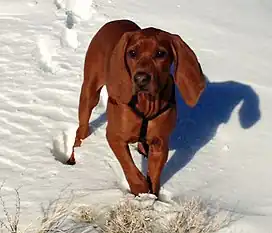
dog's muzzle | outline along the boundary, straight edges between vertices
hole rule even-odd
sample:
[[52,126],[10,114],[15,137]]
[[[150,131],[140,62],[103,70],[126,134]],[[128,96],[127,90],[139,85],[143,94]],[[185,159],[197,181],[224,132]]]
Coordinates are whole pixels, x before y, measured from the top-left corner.
[[136,85],[138,90],[140,91],[144,91],[148,90],[148,85],[150,84],[151,80],[151,75],[147,73],[143,72],[138,72],[134,75],[133,79],[134,79],[135,86]]

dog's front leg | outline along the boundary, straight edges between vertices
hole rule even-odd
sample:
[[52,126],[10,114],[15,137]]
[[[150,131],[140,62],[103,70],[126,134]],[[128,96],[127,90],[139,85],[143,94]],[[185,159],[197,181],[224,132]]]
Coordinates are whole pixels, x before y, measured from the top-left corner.
[[136,166],[131,156],[131,154],[129,150],[128,144],[117,138],[115,134],[112,134],[107,132],[107,139],[110,146],[115,155],[119,162],[123,170],[127,180],[130,187],[131,192],[135,195],[137,195],[140,193],[147,193],[149,192],[149,188],[148,183],[145,177],[139,170]]
[[169,152],[168,144],[167,140],[156,138],[151,142],[150,149],[148,159],[148,169],[147,180],[148,178],[150,192],[155,195],[158,196],[160,187],[160,179],[161,173],[166,162],[168,157],[168,150]]

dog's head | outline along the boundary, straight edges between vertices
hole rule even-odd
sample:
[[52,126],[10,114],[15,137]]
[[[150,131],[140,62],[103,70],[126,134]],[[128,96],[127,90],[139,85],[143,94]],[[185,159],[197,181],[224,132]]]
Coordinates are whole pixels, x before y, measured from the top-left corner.
[[148,28],[137,31],[125,33],[115,47],[109,62],[109,69],[108,88],[109,94],[116,98],[123,103],[128,103],[132,96],[140,92],[145,92],[152,96],[156,97],[172,78],[170,70],[173,61],[175,66],[174,77],[174,81],[185,101],[190,106],[194,106],[197,102],[205,86],[205,79],[202,73],[201,68],[194,53],[190,48],[178,35],[174,35],[155,28]]

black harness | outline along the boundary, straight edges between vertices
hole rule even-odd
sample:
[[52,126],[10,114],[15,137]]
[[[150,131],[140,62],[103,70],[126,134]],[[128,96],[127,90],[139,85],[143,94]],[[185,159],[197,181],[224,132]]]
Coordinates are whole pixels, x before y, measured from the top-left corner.
[[[174,81],[172,85],[172,90],[170,98],[167,104],[155,114],[151,116],[147,117],[136,107],[138,102],[137,95],[134,95],[128,104],[128,105],[135,114],[142,119],[142,121],[139,138],[138,141],[141,142],[147,154],[143,154],[147,159],[149,147],[147,143],[146,142],[146,138],[148,126],[148,122],[154,119],[165,112],[166,111],[174,106],[175,106],[176,102],[175,97],[175,86]],[[150,177],[147,174],[147,182],[148,182],[151,193],[153,193],[152,184]],[[161,91],[161,95],[166,90],[167,86],[167,83],[164,88]],[[109,99],[112,103],[116,102],[115,101],[114,102],[110,96]]]
[[[171,96],[167,104],[155,114],[151,116],[147,117],[136,107],[137,103],[137,95],[134,95],[128,105],[136,115],[142,118],[142,122],[141,126],[140,133],[138,141],[143,143],[144,146],[146,143],[146,133],[147,135],[148,122],[154,119],[166,111],[171,108],[176,104],[175,95],[175,86],[173,82],[172,87],[172,89]],[[162,93],[163,93],[167,87],[167,83],[161,92]]]

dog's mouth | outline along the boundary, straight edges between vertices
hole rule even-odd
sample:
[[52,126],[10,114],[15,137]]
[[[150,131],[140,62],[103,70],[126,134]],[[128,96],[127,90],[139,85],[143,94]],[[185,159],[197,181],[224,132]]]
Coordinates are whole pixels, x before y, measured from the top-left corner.
[[153,99],[153,98],[157,98],[161,93],[165,91],[165,90],[168,86],[168,83],[163,84],[163,82],[160,86],[159,83],[152,82],[146,85],[138,85],[134,83],[134,92],[133,90],[134,95],[142,94],[146,96],[148,96]]
[[157,93],[156,87],[155,89],[152,85],[149,85],[151,84],[143,86],[139,85],[135,85],[134,92],[134,94],[147,94],[151,96],[155,96]]
[[136,93],[146,93],[150,92],[149,89],[150,89],[149,86],[145,86],[144,84],[144,86],[138,85],[136,87]]

